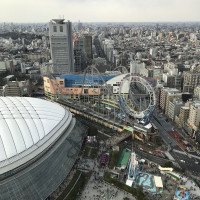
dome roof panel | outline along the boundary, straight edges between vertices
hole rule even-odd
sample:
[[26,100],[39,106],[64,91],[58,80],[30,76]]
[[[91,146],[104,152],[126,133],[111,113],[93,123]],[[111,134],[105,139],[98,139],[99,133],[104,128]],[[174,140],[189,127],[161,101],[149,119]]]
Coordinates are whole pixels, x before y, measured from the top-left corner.
[[27,156],[31,153],[36,151],[40,146],[46,143],[55,131],[60,130],[58,129],[63,126],[59,125],[62,121],[62,124],[68,121],[72,120],[71,113],[67,111],[62,107],[54,103],[39,99],[27,97],[0,97],[0,171],[3,165],[4,166],[23,158],[23,156]]
[[17,153],[19,153],[25,150],[26,148],[22,135],[17,123],[16,123],[15,119],[6,119],[6,122],[9,128],[10,133],[14,142],[16,150],[17,150]]

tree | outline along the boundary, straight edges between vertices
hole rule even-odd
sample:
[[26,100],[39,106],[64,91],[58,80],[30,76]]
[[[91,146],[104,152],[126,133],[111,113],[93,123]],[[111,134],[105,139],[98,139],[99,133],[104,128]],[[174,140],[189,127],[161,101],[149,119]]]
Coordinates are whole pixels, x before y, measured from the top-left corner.
[[90,126],[88,130],[88,136],[93,136],[97,135],[97,131],[98,131],[96,127],[92,126]]
[[164,167],[174,167],[172,162],[171,161],[167,161],[164,165]]

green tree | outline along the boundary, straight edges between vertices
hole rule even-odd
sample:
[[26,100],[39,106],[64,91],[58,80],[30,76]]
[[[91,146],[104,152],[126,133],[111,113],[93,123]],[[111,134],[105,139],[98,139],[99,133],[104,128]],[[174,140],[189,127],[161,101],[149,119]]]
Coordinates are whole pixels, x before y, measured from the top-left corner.
[[96,136],[97,134],[97,128],[93,126],[90,126],[88,130],[88,136]]

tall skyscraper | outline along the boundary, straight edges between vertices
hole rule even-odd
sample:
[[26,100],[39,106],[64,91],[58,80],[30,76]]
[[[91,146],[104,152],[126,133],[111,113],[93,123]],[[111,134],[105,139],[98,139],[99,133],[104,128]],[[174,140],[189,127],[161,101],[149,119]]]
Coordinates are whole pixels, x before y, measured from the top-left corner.
[[93,58],[92,49],[92,36],[87,34],[84,34],[84,39],[85,49],[87,56],[88,59],[92,59]]
[[49,22],[49,32],[50,40],[51,54],[53,65],[53,73],[56,74],[67,74],[74,71],[74,65],[73,50],[72,31],[72,23],[69,21],[64,23],[64,19],[54,19]]
[[82,30],[82,24],[79,19],[78,25],[79,26],[77,26],[79,31]]

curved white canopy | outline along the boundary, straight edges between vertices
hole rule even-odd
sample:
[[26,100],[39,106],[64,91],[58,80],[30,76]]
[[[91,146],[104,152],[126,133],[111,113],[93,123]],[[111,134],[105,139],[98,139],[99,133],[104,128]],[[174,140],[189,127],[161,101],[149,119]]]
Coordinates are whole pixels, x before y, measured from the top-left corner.
[[[33,98],[27,97],[0,97],[0,168],[11,163],[25,156],[32,152],[41,146],[48,141],[50,137],[54,134],[52,130],[59,126],[61,122],[65,119],[65,121],[71,121],[71,113],[66,110],[60,106],[54,103],[40,99]],[[48,134],[51,132],[51,135]]]

